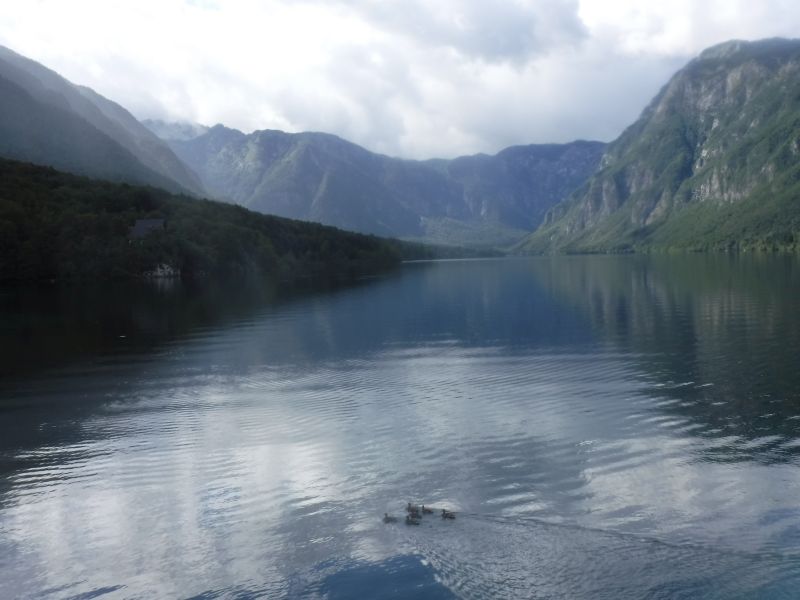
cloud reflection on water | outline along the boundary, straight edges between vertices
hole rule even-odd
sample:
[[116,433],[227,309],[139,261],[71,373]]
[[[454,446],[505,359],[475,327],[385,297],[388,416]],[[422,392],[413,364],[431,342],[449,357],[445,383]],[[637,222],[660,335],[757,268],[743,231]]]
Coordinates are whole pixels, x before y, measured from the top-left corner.
[[[618,552],[585,569],[583,580],[544,577],[553,597],[614,588],[619,573],[652,571],[654,553],[665,569],[627,582],[627,594],[677,585],[671,565],[703,564],[713,580],[734,568],[749,591],[771,586],[776,576],[796,580],[794,566],[729,552],[798,553],[794,500],[800,488],[793,452],[774,463],[761,460],[774,446],[759,429],[737,426],[723,438],[702,403],[721,392],[703,386],[702,372],[722,376],[736,365],[736,356],[676,352],[691,334],[652,339],[652,311],[665,303],[632,293],[626,282],[648,279],[658,288],[661,266],[587,259],[442,264],[415,268],[371,286],[306,299],[173,340],[151,354],[101,370],[58,375],[59,386],[30,383],[51,407],[62,393],[76,400],[84,389],[91,409],[76,420],[69,404],[50,415],[49,426],[61,431],[53,445],[17,449],[0,496],[0,571],[14,595],[68,585],[75,594],[124,583],[124,594],[175,596],[212,590],[273,595],[323,589],[314,567],[334,558],[375,566],[415,552],[428,559],[449,588],[468,595],[520,593],[542,583],[543,572],[521,566],[586,559],[585,546]],[[383,511],[399,513],[406,499],[449,504],[465,513],[450,530],[435,520],[419,530],[380,524]],[[609,537],[594,529],[619,531],[721,550],[656,550],[647,539]],[[681,294],[670,321],[675,329],[687,326],[686,308],[709,294]],[[747,347],[768,356],[773,346],[752,336]],[[702,332],[707,344],[730,329],[716,325]],[[791,403],[760,406],[790,419]],[[532,518],[578,525],[578,529],[553,529]],[[786,343],[793,344],[796,328],[783,316]],[[727,315],[738,320],[742,310],[763,305],[751,300]],[[596,309],[615,305],[614,295],[626,301],[626,311]],[[692,362],[692,385],[683,385],[687,361]],[[786,441],[793,429],[780,426],[778,439]],[[667,286],[688,285],[673,273]],[[713,460],[729,450],[733,461]],[[775,380],[773,392],[788,384]]]

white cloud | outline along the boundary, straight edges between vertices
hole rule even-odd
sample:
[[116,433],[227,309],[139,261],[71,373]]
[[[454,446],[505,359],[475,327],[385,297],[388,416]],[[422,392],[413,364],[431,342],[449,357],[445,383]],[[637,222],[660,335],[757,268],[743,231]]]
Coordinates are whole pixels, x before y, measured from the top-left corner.
[[753,3],[740,0],[675,0],[667,5],[631,0],[508,0],[491,4],[478,0],[262,0],[139,0],[135,2],[96,0],[6,0],[0,18],[0,42],[123,104],[140,117],[161,117],[225,124],[242,129],[322,130],[335,133],[378,151],[409,157],[448,156],[479,151],[492,152],[511,144],[566,141],[577,138],[613,139],[639,112],[672,73],[702,48],[727,39],[791,36],[800,29],[800,9],[791,1],[775,0]]

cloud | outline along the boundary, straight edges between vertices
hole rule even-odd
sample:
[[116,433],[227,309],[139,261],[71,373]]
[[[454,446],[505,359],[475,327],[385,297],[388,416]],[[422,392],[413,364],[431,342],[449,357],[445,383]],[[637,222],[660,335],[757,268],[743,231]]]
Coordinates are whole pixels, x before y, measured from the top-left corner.
[[728,39],[791,36],[800,29],[800,7],[785,0],[768,0],[755,4],[737,0],[676,0],[665,6],[633,0],[511,0],[489,3],[478,0],[224,0],[145,0],[111,3],[104,0],[6,0],[0,19],[0,42],[128,107],[136,116],[189,120],[209,124],[220,122],[247,131],[266,128],[328,131],[385,154],[419,158],[495,151],[512,144],[570,141],[577,138],[611,140],[630,124],[672,73],[703,48]]
[[340,0],[341,4],[383,31],[392,32],[414,40],[426,47],[443,47],[451,49],[464,57],[481,59],[490,62],[508,61],[521,63],[557,47],[577,42],[587,34],[577,12],[577,1],[566,0],[513,1],[490,3],[480,0],[440,0],[434,3],[421,0],[364,0],[352,2]]
[[580,0],[579,16],[591,32],[592,38],[608,46],[612,45],[629,54],[684,56],[697,54],[706,47],[731,39],[756,39],[779,36],[796,38],[800,20],[800,6],[790,0],[763,0],[759,2],[744,0],[707,0],[700,2],[693,0],[673,0],[668,3],[644,3],[639,0]]

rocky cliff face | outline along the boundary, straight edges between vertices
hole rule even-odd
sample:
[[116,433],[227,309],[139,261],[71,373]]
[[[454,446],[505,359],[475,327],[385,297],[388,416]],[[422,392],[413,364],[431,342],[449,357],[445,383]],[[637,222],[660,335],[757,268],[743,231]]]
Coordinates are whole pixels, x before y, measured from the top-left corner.
[[[596,175],[566,202],[549,211],[540,229],[519,247],[527,251],[621,251],[653,246],[699,249],[759,244],[777,232],[768,215],[776,211],[799,210],[791,201],[792,189],[798,178],[800,133],[800,41],[775,39],[758,42],[733,41],[706,50],[672,78],[641,115],[640,119],[609,145]],[[779,227],[783,242],[795,243],[793,231]]]
[[411,161],[379,155],[332,135],[317,133],[290,134],[278,131],[258,131],[248,135],[219,125],[202,135],[187,139],[173,139],[168,141],[178,156],[199,174],[205,187],[217,196],[261,212],[322,223],[361,232],[464,245],[504,246],[518,241],[539,225],[546,211],[582,184],[596,168],[604,145],[597,142],[575,142],[571,144],[512,147],[494,156],[480,155],[447,160]]

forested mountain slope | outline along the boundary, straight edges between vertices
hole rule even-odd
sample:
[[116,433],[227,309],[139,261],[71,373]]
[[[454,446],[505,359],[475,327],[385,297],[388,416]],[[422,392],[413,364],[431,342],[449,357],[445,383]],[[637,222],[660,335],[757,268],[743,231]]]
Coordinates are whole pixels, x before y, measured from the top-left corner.
[[[259,214],[231,204],[173,195],[159,189],[98,181],[35,165],[0,159],[0,282],[54,280],[100,280],[138,278],[164,264],[185,277],[258,275],[284,279],[315,277],[336,277],[351,273],[375,272],[395,265],[403,258],[426,258],[432,256],[430,249],[340,230],[330,227]],[[141,220],[160,225],[137,235],[135,225]]]

